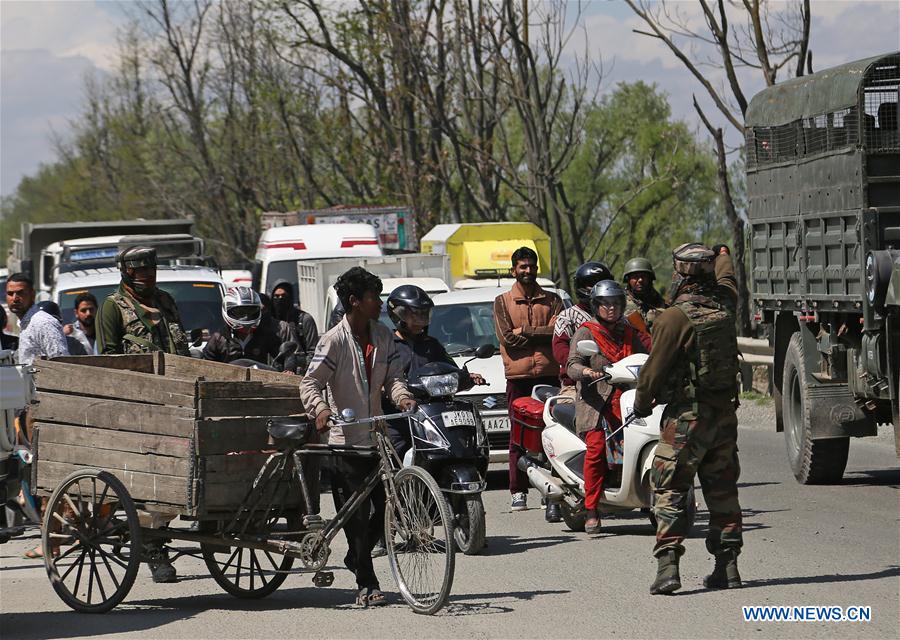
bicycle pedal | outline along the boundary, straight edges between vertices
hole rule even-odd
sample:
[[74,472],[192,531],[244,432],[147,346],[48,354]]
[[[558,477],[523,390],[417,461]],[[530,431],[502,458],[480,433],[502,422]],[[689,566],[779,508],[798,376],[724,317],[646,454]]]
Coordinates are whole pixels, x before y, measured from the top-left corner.
[[303,521],[304,528],[307,530],[319,530],[324,529],[326,522],[321,516],[317,514],[310,515],[304,516]]
[[330,587],[334,581],[334,574],[330,571],[320,571],[315,573],[312,579],[314,586],[322,588],[325,587]]

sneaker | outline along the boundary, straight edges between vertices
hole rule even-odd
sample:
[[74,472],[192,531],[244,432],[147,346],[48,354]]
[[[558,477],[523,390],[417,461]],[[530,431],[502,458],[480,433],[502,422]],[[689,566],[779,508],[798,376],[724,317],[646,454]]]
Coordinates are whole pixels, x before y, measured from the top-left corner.
[[512,494],[511,503],[511,511],[523,511],[527,509],[527,493],[523,492],[517,492]]

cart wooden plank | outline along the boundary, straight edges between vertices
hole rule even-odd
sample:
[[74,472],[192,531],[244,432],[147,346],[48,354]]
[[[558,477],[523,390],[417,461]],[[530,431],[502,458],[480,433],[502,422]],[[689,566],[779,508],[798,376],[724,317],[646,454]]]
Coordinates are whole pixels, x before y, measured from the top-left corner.
[[217,381],[231,381],[238,382],[248,380],[248,368],[195,358],[170,354],[162,354],[157,364],[157,369],[156,373],[172,379],[193,380],[200,378]]
[[97,467],[112,471],[117,470],[130,471],[153,474],[159,477],[174,476],[181,478],[186,483],[190,470],[190,459],[186,458],[146,453],[129,452],[91,446],[83,446],[48,442],[44,436],[41,442],[40,460],[44,461],[76,464],[80,466]]
[[105,398],[71,395],[41,391],[38,396],[40,402],[35,406],[33,414],[36,420],[72,424],[112,430],[147,433],[190,438],[193,434],[196,411],[191,408],[156,405]]
[[[178,510],[187,511],[188,491],[191,485],[189,481],[182,477],[170,476],[118,469],[106,469],[121,480],[130,494],[137,502],[146,501],[169,504]],[[37,488],[51,493],[71,472],[85,469],[87,465],[42,460],[37,460]],[[99,468],[107,468],[101,464]]]
[[268,435],[266,427],[269,418],[264,417],[248,418],[223,417],[212,419],[201,419],[196,422],[195,443],[195,448],[197,456],[204,456],[234,452],[259,450],[266,447],[268,442]]
[[274,417],[299,415],[304,411],[299,398],[284,397],[252,399],[247,398],[235,399],[199,399],[199,408],[200,418],[205,418],[239,416],[270,416]]
[[113,437],[108,430],[89,427],[49,423],[39,423],[41,447],[48,443],[75,445],[83,447],[89,446],[104,449],[144,454],[151,453],[188,459],[193,455],[193,444],[191,439],[154,434],[135,433],[124,431],[116,432]]
[[266,398],[300,398],[299,385],[276,384],[278,385],[252,381],[242,382],[199,381],[198,386],[198,398],[203,399]]
[[35,380],[38,390],[107,398],[160,405],[169,405],[193,408],[195,401],[196,383],[190,381],[171,379],[156,375],[120,370],[108,370],[102,367],[91,367],[89,375],[85,375],[85,368],[81,365],[49,360],[39,360],[34,363],[36,369]]
[[156,373],[155,359],[154,354],[128,354],[124,355],[109,355],[99,356],[95,355],[79,356],[64,356],[53,358],[53,362],[58,362],[121,370],[152,374]]

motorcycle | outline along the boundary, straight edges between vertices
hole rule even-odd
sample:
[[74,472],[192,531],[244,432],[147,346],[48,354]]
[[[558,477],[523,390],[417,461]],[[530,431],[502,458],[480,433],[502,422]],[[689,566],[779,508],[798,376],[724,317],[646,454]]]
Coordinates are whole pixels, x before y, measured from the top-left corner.
[[[607,440],[624,429],[623,461],[621,465],[607,472],[599,508],[602,514],[616,514],[639,509],[649,517],[650,524],[656,529],[656,520],[652,510],[654,496],[650,486],[650,475],[665,405],[656,405],[649,416],[640,419],[632,414],[639,371],[649,356],[645,354],[634,354],[604,368],[602,380],[624,389],[620,399],[620,410],[625,419],[621,427],[608,436]],[[529,453],[519,459],[519,468],[527,474],[529,481],[546,499],[560,503],[562,515],[567,526],[574,531],[584,531],[586,516],[584,505],[584,462],[587,448],[585,443],[575,432],[575,405],[568,396],[560,396],[558,387],[538,385],[531,396],[544,403],[544,429],[540,435],[544,454]],[[591,340],[582,340],[576,346],[579,354],[589,356],[598,353],[598,346]],[[688,497],[689,521],[693,523],[696,505],[692,487]]]
[[28,484],[33,457],[30,447],[18,444],[15,425],[16,413],[34,402],[33,368],[29,365],[18,365],[14,363],[12,350],[0,351],[0,432],[0,498],[0,543],[4,543],[12,538],[22,535],[29,526],[37,526],[41,519]]
[[486,535],[485,511],[481,495],[486,488],[485,480],[489,457],[489,444],[479,413],[472,403],[454,399],[466,364],[472,360],[490,358],[494,353],[494,345],[486,344],[475,350],[474,357],[465,362],[462,369],[448,362],[432,362],[421,366],[407,382],[418,402],[417,411],[409,418],[412,446],[404,455],[403,466],[421,466],[435,478],[446,497],[455,520],[454,535],[458,549],[467,555],[477,554],[485,545]]

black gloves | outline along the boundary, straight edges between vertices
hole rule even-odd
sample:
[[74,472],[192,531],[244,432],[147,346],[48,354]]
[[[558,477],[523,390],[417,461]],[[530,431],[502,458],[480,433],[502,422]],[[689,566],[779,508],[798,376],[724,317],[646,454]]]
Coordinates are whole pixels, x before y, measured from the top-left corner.
[[632,416],[636,418],[644,418],[649,416],[652,412],[652,408],[646,410],[638,407],[636,404],[632,409]]

